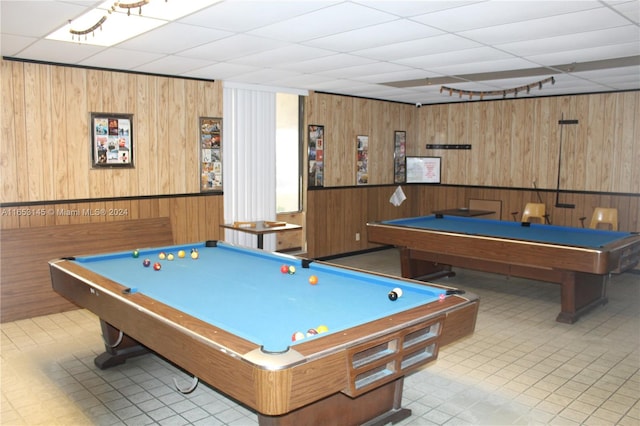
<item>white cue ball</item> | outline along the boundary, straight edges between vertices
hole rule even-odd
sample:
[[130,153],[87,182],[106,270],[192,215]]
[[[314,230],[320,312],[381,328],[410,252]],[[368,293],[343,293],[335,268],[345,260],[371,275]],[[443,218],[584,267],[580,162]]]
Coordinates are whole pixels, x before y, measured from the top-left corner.
[[402,297],[403,292],[401,288],[394,288],[392,291],[396,293],[398,297],[398,298]]

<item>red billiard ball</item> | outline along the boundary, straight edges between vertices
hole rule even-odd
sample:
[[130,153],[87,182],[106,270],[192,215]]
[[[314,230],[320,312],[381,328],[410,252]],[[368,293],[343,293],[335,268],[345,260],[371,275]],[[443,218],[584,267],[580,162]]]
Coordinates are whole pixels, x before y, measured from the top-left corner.
[[289,269],[288,265],[282,265],[280,269],[281,273],[286,274],[288,274],[289,270]]
[[309,283],[312,285],[316,285],[318,282],[318,277],[314,275],[311,275],[309,278]]
[[161,264],[159,262],[155,262],[153,266],[154,270],[159,271],[161,268]]
[[299,332],[295,332],[292,336],[292,341],[296,341],[304,339],[305,335],[302,332],[298,331]]
[[144,267],[148,267],[152,264],[151,263],[150,259],[146,258],[148,259],[144,259],[143,264]]

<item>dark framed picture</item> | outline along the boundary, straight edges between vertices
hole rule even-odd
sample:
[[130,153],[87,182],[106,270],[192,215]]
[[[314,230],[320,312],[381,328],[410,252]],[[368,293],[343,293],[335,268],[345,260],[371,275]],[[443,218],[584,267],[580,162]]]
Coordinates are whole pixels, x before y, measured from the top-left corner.
[[201,192],[222,191],[223,187],[222,172],[222,118],[199,117],[200,137],[200,150],[201,154],[200,187]]
[[356,183],[360,185],[369,184],[368,169],[368,147],[369,137],[365,135],[360,135],[356,137]]
[[133,133],[133,114],[91,113],[90,124],[92,151],[92,162],[93,168],[117,167],[134,168]]
[[405,168],[406,162],[405,158],[406,152],[406,131],[394,131],[394,183],[404,183],[406,180],[406,172]]
[[308,125],[308,187],[323,187],[324,178],[324,125]]
[[441,157],[416,157],[406,156],[406,183],[433,183],[437,184],[441,183]]

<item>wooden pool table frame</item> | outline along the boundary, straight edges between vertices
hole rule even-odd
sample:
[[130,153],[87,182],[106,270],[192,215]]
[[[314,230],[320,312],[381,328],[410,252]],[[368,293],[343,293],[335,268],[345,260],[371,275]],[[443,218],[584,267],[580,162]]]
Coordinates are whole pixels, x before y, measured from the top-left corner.
[[640,259],[640,235],[632,235],[600,249],[593,249],[510,239],[391,225],[382,223],[367,223],[368,237],[370,242],[396,246],[400,249],[402,277],[418,279],[451,273],[452,266],[561,284],[561,311],[555,319],[559,322],[572,324],[583,314],[595,307],[607,303],[606,288],[609,274],[623,272],[636,266]]
[[264,360],[251,357],[261,349],[255,344],[157,301],[141,293],[123,294],[124,286],[64,258],[50,261],[51,278],[54,290],[80,306],[96,314],[101,320],[106,353],[96,358],[96,364],[103,368],[123,362],[129,357],[151,350],[257,412],[260,425],[331,424],[339,418],[342,425],[383,424],[409,417],[411,411],[401,407],[404,376],[437,358],[439,347],[471,334],[475,327],[479,302],[475,294],[451,295],[442,300],[424,305],[345,330],[295,345],[290,352],[298,356],[290,363],[277,354],[263,356]]

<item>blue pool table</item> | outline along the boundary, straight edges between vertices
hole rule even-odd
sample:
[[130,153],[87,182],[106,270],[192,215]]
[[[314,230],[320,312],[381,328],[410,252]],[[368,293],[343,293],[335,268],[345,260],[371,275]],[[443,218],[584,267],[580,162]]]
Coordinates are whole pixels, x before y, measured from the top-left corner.
[[450,273],[452,266],[557,283],[561,284],[561,311],[555,320],[566,323],[572,323],[591,308],[606,303],[606,284],[609,274],[623,272],[634,267],[640,259],[640,235],[636,233],[600,230],[441,215],[430,215],[417,217],[396,219],[367,224],[369,242],[393,245],[400,248],[403,277],[412,278],[431,277],[442,272]]
[[[435,359],[441,346],[474,332],[478,303],[476,296],[451,288],[373,274],[320,262],[213,241],[194,244],[138,250],[137,257],[132,251],[57,259],[50,262],[53,290],[100,316],[106,351],[96,359],[96,365],[104,369],[150,349],[256,411],[261,425],[333,422],[339,417],[341,424],[359,424],[375,419],[385,422],[406,417],[411,413],[400,406],[404,375]],[[401,295],[395,300],[389,299],[389,292],[399,288]],[[282,265],[296,268],[293,274],[281,272]],[[173,255],[173,260],[160,260],[160,252]],[[293,341],[295,332],[301,332],[304,338]],[[319,280],[313,285],[309,279],[313,274]],[[147,258],[151,262],[147,268],[142,264]]]

